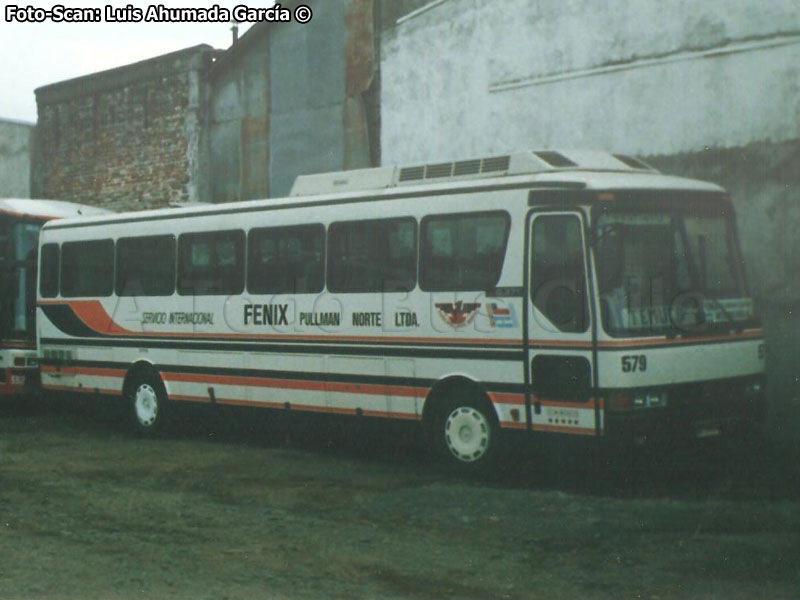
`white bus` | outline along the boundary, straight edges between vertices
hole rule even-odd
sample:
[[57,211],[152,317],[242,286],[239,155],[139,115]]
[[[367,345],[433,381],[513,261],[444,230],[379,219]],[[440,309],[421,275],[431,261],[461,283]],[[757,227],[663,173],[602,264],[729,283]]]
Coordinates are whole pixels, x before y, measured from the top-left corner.
[[0,396],[5,397],[33,392],[37,389],[38,373],[35,332],[37,257],[39,231],[44,223],[52,219],[110,212],[72,203],[59,201],[4,198],[0,200]]
[[541,151],[402,168],[388,167],[299,177],[289,198],[68,220],[46,224],[42,232],[39,313],[43,386],[47,388],[121,397],[129,404],[132,420],[141,431],[160,429],[173,403],[192,402],[255,406],[290,411],[312,411],[418,421],[427,426],[436,445],[458,464],[478,465],[489,460],[504,430],[643,442],[659,435],[701,437],[758,429],[763,416],[763,334],[748,296],[730,199],[717,185],[663,175],[633,157],[586,151]]

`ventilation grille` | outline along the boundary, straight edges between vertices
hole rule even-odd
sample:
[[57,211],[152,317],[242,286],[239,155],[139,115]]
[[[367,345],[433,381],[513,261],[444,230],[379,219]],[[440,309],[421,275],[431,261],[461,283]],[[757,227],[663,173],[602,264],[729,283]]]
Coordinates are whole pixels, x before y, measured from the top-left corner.
[[483,159],[481,168],[481,172],[489,172],[504,171],[508,170],[510,163],[510,155],[495,157]]
[[507,171],[510,165],[510,155],[503,156],[468,160],[401,168],[399,176],[399,182],[404,182],[455,177],[460,177]]
[[425,179],[432,178],[449,177],[452,175],[453,167],[453,163],[442,163],[438,164],[428,165],[425,168]]
[[402,168],[400,172],[399,179],[400,182],[419,180],[424,179],[425,175],[425,166],[419,166],[417,167],[410,167]]
[[475,175],[481,172],[481,159],[476,159],[474,160],[468,160],[457,162],[455,163],[454,172],[453,171],[454,176],[460,176]]

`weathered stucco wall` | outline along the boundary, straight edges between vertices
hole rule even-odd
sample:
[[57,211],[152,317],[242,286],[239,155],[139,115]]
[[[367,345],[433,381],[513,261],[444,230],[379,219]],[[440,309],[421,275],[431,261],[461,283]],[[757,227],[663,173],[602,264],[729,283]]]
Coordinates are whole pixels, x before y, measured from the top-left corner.
[[800,83],[800,11],[795,0],[774,0],[756,5],[745,0],[719,0],[705,3],[644,1],[609,5],[590,1],[510,0],[501,3],[484,0],[450,0],[401,23],[384,37],[382,48],[382,150],[384,162],[404,162],[530,147],[600,147],[638,154],[670,154],[700,150],[707,146],[743,146],[755,140],[783,141],[800,137],[797,90]]
[[800,223],[800,12],[796,0],[772,0],[758,4],[745,0],[712,0],[702,3],[685,0],[600,3],[589,0],[506,0],[443,0],[403,19],[384,36],[381,48],[382,106],[382,163],[401,164],[474,156],[526,148],[589,147],[644,156],[667,172],[716,181],[728,187],[734,200],[752,290],[763,312],[767,336],[771,434],[783,437],[800,437],[800,238],[795,233]]
[[288,193],[297,175],[371,166],[371,150],[368,123],[368,103],[364,96],[373,82],[374,54],[374,4],[372,0],[327,0],[311,4],[315,15],[310,23],[303,25],[294,23],[272,28],[269,39],[271,106],[269,143],[270,147],[270,196],[280,196]]
[[269,147],[269,59],[267,27],[259,25],[255,31],[248,32],[248,37],[238,42],[217,60],[211,71],[210,100],[210,153],[212,202],[227,202],[243,199],[265,198],[269,195],[268,177]]
[[0,119],[0,197],[30,198],[30,168],[34,125],[20,122]]
[[370,166],[379,161],[376,40],[375,29],[377,0],[326,0],[309,2],[315,16],[309,24],[280,23],[256,25],[218,59],[211,72],[210,127],[210,148],[212,175],[212,202],[287,195],[297,175]]

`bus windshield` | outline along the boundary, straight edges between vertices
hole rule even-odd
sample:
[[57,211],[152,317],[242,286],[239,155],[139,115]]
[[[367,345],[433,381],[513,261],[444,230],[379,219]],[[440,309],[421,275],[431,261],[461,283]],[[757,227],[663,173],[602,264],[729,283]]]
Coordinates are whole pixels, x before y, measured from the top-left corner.
[[702,333],[714,329],[739,329],[754,318],[752,299],[746,296],[742,264],[735,236],[729,203],[721,199],[706,198],[699,202],[673,198],[671,203],[627,203],[603,209],[596,220],[597,266],[602,319],[606,331],[613,336]]
[[0,289],[2,293],[0,308],[0,336],[5,340],[18,340],[31,339],[35,336],[36,278],[36,255],[41,222],[23,222],[10,218],[4,220],[4,243],[0,242],[0,253],[2,253],[2,267]]

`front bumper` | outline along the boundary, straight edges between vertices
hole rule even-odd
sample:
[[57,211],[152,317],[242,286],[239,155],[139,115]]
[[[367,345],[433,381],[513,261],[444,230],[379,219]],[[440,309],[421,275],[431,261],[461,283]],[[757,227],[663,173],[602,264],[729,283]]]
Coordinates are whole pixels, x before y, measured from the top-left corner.
[[764,376],[755,376],[716,381],[669,386],[667,390],[669,399],[666,407],[639,409],[624,411],[607,411],[605,415],[605,437],[610,441],[637,445],[687,442],[705,438],[759,437],[762,432],[765,414],[766,401]]

